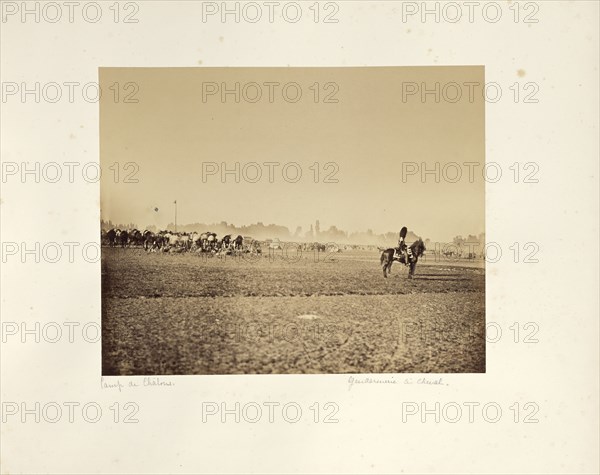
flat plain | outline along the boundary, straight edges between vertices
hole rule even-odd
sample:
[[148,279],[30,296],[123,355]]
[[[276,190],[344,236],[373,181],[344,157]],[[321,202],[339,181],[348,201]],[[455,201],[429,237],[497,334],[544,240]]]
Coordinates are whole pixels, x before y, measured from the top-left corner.
[[218,256],[195,253],[146,253],[142,248],[102,248],[102,349],[103,375],[365,373],[485,373],[485,273],[483,260],[437,260],[429,256],[418,263],[414,279],[407,279],[407,268],[394,262],[390,278],[383,278],[378,251],[351,250],[333,253],[275,253],[262,255]]

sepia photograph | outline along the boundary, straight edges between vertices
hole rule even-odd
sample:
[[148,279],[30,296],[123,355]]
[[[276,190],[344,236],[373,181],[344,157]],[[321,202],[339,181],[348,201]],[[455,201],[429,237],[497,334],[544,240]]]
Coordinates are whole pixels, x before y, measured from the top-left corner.
[[485,373],[486,350],[485,329],[485,252],[499,252],[485,243],[485,178],[498,172],[485,163],[485,131],[484,68],[480,66],[437,67],[253,68],[99,68],[99,83],[104,94],[100,100],[102,352],[102,375],[162,375],[340,373]]

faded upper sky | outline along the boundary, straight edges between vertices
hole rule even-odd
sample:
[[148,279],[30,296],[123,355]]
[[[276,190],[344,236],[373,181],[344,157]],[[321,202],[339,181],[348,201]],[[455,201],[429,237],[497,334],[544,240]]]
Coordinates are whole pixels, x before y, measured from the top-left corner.
[[[99,74],[103,94],[100,104],[100,157],[103,174],[101,185],[101,215],[104,220],[163,228],[174,219],[174,199],[178,204],[178,224],[227,221],[238,226],[258,222],[286,225],[293,233],[298,225],[305,230],[318,219],[323,230],[333,225],[350,232],[370,229],[377,233],[399,230],[404,225],[424,237],[447,242],[454,236],[484,232],[485,192],[481,171],[484,163],[484,102],[479,85],[470,99],[468,82],[484,84],[484,67],[367,67],[363,68],[101,68]],[[462,176],[455,184],[443,179],[436,183],[434,174],[428,174],[424,183],[419,172],[403,179],[403,165],[412,161],[433,171],[438,161],[441,173],[450,161],[461,164]],[[282,173],[284,165],[296,161],[303,173],[296,183],[287,182]],[[440,101],[431,93],[422,100],[420,92],[402,97],[412,87],[433,89],[440,82]],[[221,177],[222,164],[233,171],[239,161],[239,184],[234,173]],[[233,90],[239,82],[239,103],[234,93],[221,96],[222,88]],[[301,88],[302,97],[295,104],[285,100],[282,90],[290,82],[285,95],[291,102]],[[476,162],[473,183],[464,162]],[[254,184],[243,179],[256,180],[258,170],[250,162],[261,164],[262,177]],[[287,166],[287,177],[292,181],[296,175],[295,165]],[[446,176],[454,181],[457,169],[446,167]],[[217,163],[218,174],[202,176],[204,171],[216,169],[209,162]],[[452,104],[458,90],[449,82],[461,86],[462,98]],[[125,183],[125,177],[132,172],[139,183]],[[325,177],[332,173],[338,183],[325,183]],[[135,162],[140,169],[124,168],[126,162]],[[128,93],[138,103],[123,103]],[[115,167],[121,171],[115,184]],[[262,97],[251,103],[260,89]],[[338,103],[325,103],[327,96]],[[281,165],[262,165],[266,162],[276,162]],[[316,168],[320,171],[315,184]]]

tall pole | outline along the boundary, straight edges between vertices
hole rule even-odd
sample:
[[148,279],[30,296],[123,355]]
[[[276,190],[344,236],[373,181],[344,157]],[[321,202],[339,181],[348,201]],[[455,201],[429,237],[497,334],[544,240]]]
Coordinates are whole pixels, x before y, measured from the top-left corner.
[[177,232],[177,202],[176,200],[174,201],[175,207],[175,224],[174,222],[175,228],[175,232]]

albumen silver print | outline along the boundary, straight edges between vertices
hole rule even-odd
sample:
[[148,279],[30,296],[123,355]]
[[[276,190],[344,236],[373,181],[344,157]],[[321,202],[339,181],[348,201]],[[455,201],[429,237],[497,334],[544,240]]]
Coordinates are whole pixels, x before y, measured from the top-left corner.
[[485,252],[498,252],[485,244],[485,185],[498,171],[485,162],[484,129],[486,86],[483,67],[397,67],[387,68],[100,68],[100,161],[104,172],[101,182],[102,251],[102,357],[103,375],[245,374],[284,373],[485,373]]

